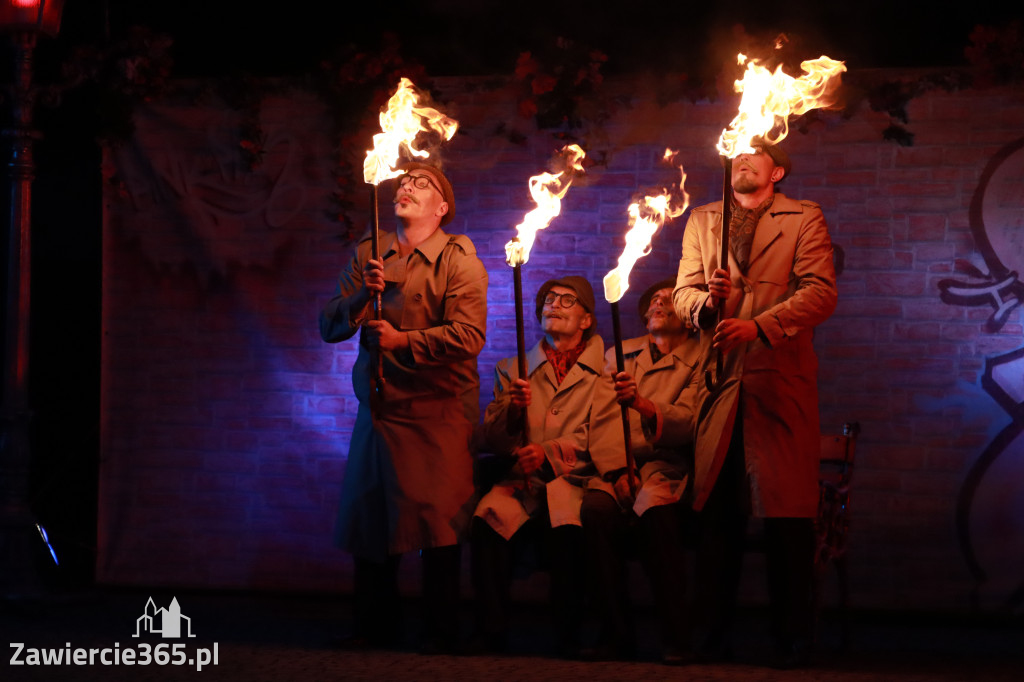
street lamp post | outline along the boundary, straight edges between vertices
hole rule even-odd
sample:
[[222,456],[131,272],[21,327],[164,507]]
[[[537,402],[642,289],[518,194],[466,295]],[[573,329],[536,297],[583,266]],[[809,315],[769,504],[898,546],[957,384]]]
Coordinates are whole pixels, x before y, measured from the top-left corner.
[[22,596],[34,583],[31,544],[35,530],[29,504],[29,474],[31,459],[29,431],[31,415],[28,396],[29,338],[31,302],[31,198],[34,175],[33,144],[36,133],[33,129],[32,118],[36,92],[32,83],[32,58],[39,34],[57,36],[64,0],[0,0],[0,30],[9,36],[14,55],[14,79],[9,93],[10,127],[2,132],[10,148],[8,167],[10,182],[10,218],[8,228],[8,253],[5,328],[3,404],[0,413],[0,563],[3,567],[0,580],[4,598]]

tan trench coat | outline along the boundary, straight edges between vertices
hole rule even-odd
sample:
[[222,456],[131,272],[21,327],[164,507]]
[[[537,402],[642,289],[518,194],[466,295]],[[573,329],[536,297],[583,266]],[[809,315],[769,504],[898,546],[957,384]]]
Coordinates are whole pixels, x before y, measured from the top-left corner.
[[[351,375],[359,405],[343,482],[336,532],[337,545],[359,557],[380,561],[388,555],[460,542],[471,517],[474,494],[470,441],[479,416],[479,381],[476,358],[485,342],[487,274],[469,237],[449,235],[439,229],[406,258],[400,258],[394,233],[380,233],[380,252],[384,260],[386,288],[382,298],[383,317],[397,329],[410,332],[408,351],[384,354],[385,400],[379,415],[370,414],[371,356],[360,333],[359,353]],[[320,332],[326,342],[337,342],[352,337],[372,312],[370,305],[350,317],[349,301],[362,287],[362,268],[371,253],[370,239],[365,238],[339,279],[338,290],[320,314]]]
[[[638,393],[654,404],[656,412],[654,419],[644,419],[635,411],[630,411],[631,450],[635,458],[640,484],[632,510],[639,516],[652,507],[678,502],[684,496],[693,468],[693,447],[698,370],[702,350],[696,339],[688,339],[654,363],[650,350],[650,336],[623,340],[624,371],[635,378]],[[618,370],[613,347],[606,352],[606,373],[612,375]]]
[[[820,441],[816,354],[813,348],[813,328],[831,316],[837,301],[832,245],[825,220],[817,203],[791,199],[777,192],[774,202],[756,226],[747,272],[740,272],[733,257],[729,259],[732,289],[726,308],[728,316],[756,321],[766,340],[758,338],[725,355],[722,386],[712,393],[699,381],[694,507],[701,510],[720,471],[729,444],[738,407],[742,409],[746,468],[751,487],[752,514],[761,517],[813,517],[816,513]],[[676,312],[702,330],[705,366],[713,368],[715,355],[710,346],[710,337],[717,318],[700,313],[708,296],[706,282],[719,263],[722,214],[721,201],[693,209],[686,228],[674,299]]]
[[[508,540],[529,518],[543,508],[542,502],[546,499],[551,525],[581,525],[580,510],[584,491],[594,488],[614,494],[612,486],[601,477],[625,467],[624,442],[620,414],[610,379],[602,373],[604,347],[602,339],[595,334],[587,342],[586,348],[560,385],[556,384],[555,375],[539,342],[527,352],[527,368],[531,389],[531,403],[527,411],[529,440],[543,447],[548,465],[533,475],[528,492],[521,478],[499,482],[480,500],[475,513]],[[495,370],[494,398],[485,411],[484,434],[487,449],[496,455],[507,455],[523,444],[518,425],[509,423],[509,385],[519,376],[517,358],[500,360]]]

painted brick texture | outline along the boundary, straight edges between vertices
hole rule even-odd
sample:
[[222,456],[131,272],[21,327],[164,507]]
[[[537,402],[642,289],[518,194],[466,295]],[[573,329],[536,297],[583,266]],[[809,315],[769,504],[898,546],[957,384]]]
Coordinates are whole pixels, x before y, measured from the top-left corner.
[[[349,559],[331,545],[332,525],[356,406],[349,375],[355,356],[354,341],[331,346],[320,342],[315,319],[349,253],[331,216],[334,161],[327,111],[311,94],[298,91],[264,102],[262,124],[269,137],[264,165],[252,171],[241,167],[231,145],[231,114],[212,107],[154,111],[137,141],[152,161],[145,167],[112,150],[106,155],[107,172],[125,182],[124,196],[108,192],[104,225],[102,439],[98,576],[104,583],[296,590],[344,590],[350,583]],[[836,432],[846,420],[862,427],[852,505],[850,561],[854,603],[864,607],[965,608],[976,595],[984,605],[997,604],[1021,573],[999,568],[997,544],[1021,540],[1022,520],[1009,521],[997,503],[964,507],[964,486],[978,457],[1004,448],[975,490],[1010,495],[1006,480],[1024,480],[1024,466],[1006,429],[1012,419],[982,387],[986,361],[1020,347],[1021,327],[1016,311],[999,330],[986,325],[993,307],[954,305],[940,299],[940,280],[967,278],[958,260],[986,273],[969,212],[985,166],[1001,149],[1024,136],[1024,94],[998,89],[923,95],[909,107],[915,146],[903,148],[881,139],[888,117],[862,108],[848,118],[826,115],[807,132],[793,132],[786,143],[795,168],[779,191],[820,202],[844,261],[837,312],[817,332],[823,429]],[[659,107],[631,82],[610,83],[630,102],[599,130],[607,163],[593,167],[568,191],[561,215],[540,236],[524,272],[527,341],[538,338],[531,297],[543,280],[559,274],[584,273],[597,290],[621,251],[627,205],[638,191],[678,181],[677,173],[659,162],[667,145],[679,151],[694,206],[720,198],[721,170],[713,145],[736,103],[675,102]],[[516,115],[512,90],[492,80],[440,79],[441,105],[463,125],[442,154],[457,195],[458,215],[447,230],[469,234],[490,274],[488,339],[479,360],[484,404],[491,394],[493,364],[516,351],[511,269],[504,263],[504,245],[531,204],[526,185],[563,143]],[[665,226],[636,268],[622,306],[625,336],[640,334],[635,300],[647,284],[675,273],[686,216]],[[976,562],[989,577],[979,591],[956,530],[967,524]],[[611,342],[609,307],[598,300],[599,332]],[[1013,243],[996,246],[1010,270],[1020,268]],[[499,132],[499,122],[523,135],[521,143]],[[389,206],[381,201],[382,225],[391,226]]]

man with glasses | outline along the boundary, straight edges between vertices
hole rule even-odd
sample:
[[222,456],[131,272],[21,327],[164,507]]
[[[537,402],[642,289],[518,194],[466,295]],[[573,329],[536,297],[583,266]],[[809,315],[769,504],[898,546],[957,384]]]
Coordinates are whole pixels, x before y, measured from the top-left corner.
[[618,373],[614,348],[605,353],[606,372],[613,377],[618,402],[630,408],[631,446],[639,478],[636,499],[632,499],[627,488],[617,490],[618,499],[600,490],[588,491],[583,502],[582,515],[585,540],[599,584],[595,594],[602,625],[598,645],[588,653],[595,659],[631,659],[636,646],[629,596],[625,556],[630,545],[630,535],[635,532],[640,559],[651,582],[655,611],[661,623],[663,663],[675,665],[690,662],[683,537],[685,527],[692,525],[687,504],[681,504],[690,482],[693,463],[694,404],[701,349],[693,331],[676,316],[672,303],[675,277],[652,284],[639,298],[638,311],[649,333],[623,342],[624,371]]
[[[460,543],[468,526],[474,502],[473,461],[469,443],[480,412],[477,357],[485,342],[487,274],[469,237],[444,233],[456,210],[452,187],[442,171],[424,163],[408,163],[397,183],[394,199],[397,230],[379,234],[379,259],[372,259],[369,234],[357,244],[354,256],[339,277],[337,292],[320,313],[320,331],[325,342],[339,342],[359,333],[359,353],[352,371],[353,388],[359,404],[343,481],[336,536],[337,545],[353,555],[355,634],[345,642],[350,647],[395,646],[400,644],[398,570],[401,554],[420,550],[422,557],[423,629],[422,652],[449,652],[456,644],[459,595]],[[376,398],[372,386],[377,361],[382,368],[383,386]],[[381,319],[375,319],[371,300],[381,294]]]
[[546,281],[536,295],[536,315],[545,336],[527,353],[527,377],[519,377],[516,357],[504,359],[496,366],[494,396],[484,415],[486,450],[508,460],[509,472],[484,495],[475,511],[471,536],[478,628],[472,645],[475,652],[501,652],[507,644],[511,556],[527,544],[539,545],[549,564],[557,653],[570,658],[578,654],[583,595],[587,586],[582,559],[581,503],[587,489],[601,489],[613,494],[613,481],[604,477],[623,473],[625,462],[621,418],[610,379],[602,375],[604,346],[594,327],[594,295],[589,281],[576,275]]
[[712,598],[710,631],[702,652],[708,658],[731,657],[730,632],[735,608],[748,516],[763,518],[767,575],[776,650],[773,663],[781,668],[805,665],[813,634],[812,587],[814,544],[813,521],[817,513],[820,436],[816,357],[813,345],[814,327],[830,317],[837,303],[833,250],[824,215],[817,203],[789,198],[775,188],[791,171],[790,159],[781,148],[755,138],[751,152],[737,155],[732,164],[728,267],[719,262],[723,215],[721,201],[692,209],[685,231],[674,299],[676,312],[700,330],[710,371],[716,372],[716,354],[722,354],[722,372],[707,385],[699,383],[694,492],[694,508],[702,512],[704,530],[697,567],[707,566],[705,588]]

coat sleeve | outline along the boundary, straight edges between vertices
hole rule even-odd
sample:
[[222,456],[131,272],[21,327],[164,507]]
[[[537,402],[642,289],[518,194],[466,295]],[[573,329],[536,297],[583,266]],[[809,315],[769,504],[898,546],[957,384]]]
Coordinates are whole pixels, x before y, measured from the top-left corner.
[[688,367],[687,377],[681,390],[673,402],[654,402],[656,413],[655,420],[644,420],[642,424],[645,436],[654,445],[661,448],[686,448],[692,446],[695,433],[695,408],[698,388],[697,383],[698,373],[695,367]]
[[517,447],[521,444],[521,435],[508,420],[512,408],[508,392],[512,379],[510,368],[511,364],[508,359],[503,359],[496,365],[495,370],[493,396],[485,411],[483,428],[485,449],[493,454],[504,455],[510,454]]
[[335,343],[348,339],[356,333],[367,314],[370,305],[369,301],[352,311],[352,304],[357,298],[363,286],[362,269],[368,250],[360,243],[348,264],[339,276],[335,294],[322,309],[319,318],[319,326],[322,339],[326,342]]
[[706,247],[705,241],[710,233],[706,226],[712,212],[695,210],[691,214],[684,232],[682,251],[673,298],[674,308],[679,317],[697,329],[710,329],[717,321],[717,316],[704,309],[709,296],[707,282],[709,273],[705,268],[705,262],[710,255],[703,253]]
[[485,340],[487,313],[487,296],[488,274],[467,238],[449,245],[449,254],[443,316],[440,324],[425,329],[409,331],[410,351],[414,361],[419,366],[440,365],[475,357],[482,351]]
[[[508,390],[513,379],[518,376],[513,359],[502,359],[495,368],[494,395],[485,412],[484,419],[484,441],[487,450],[493,454],[508,455],[522,444],[521,426],[516,422],[520,413],[511,404]],[[535,437],[530,440],[541,446],[556,476],[566,473],[574,467],[572,463],[584,457],[587,451],[591,426],[588,418],[568,431],[553,438],[538,441]],[[538,433],[531,428],[531,435]]]
[[589,423],[589,447],[590,457],[600,476],[623,469],[626,465],[625,452],[625,440],[621,415],[621,409],[617,401],[612,381],[606,374],[598,377],[594,390]]
[[807,218],[801,223],[796,244],[792,272],[795,288],[791,296],[755,316],[755,321],[766,337],[771,347],[823,322],[830,316],[836,307],[837,297],[832,245],[823,213],[817,205],[809,202],[803,204]]

